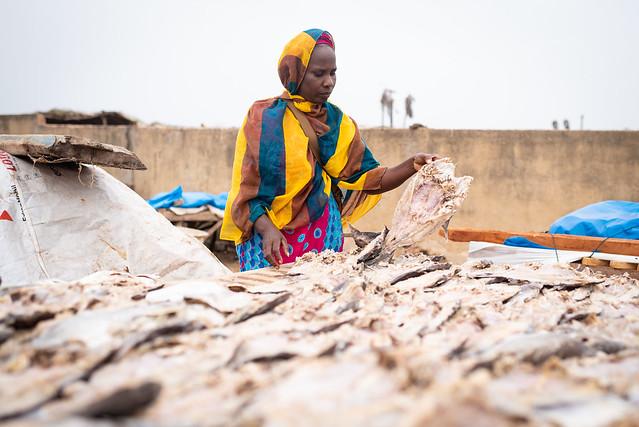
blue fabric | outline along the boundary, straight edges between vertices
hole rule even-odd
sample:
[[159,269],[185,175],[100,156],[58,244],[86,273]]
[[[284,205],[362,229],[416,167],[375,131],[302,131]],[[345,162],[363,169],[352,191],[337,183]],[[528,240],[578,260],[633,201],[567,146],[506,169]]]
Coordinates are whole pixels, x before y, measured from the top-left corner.
[[262,251],[262,239],[260,234],[255,231],[250,239],[236,246],[236,250],[240,266],[240,271],[247,271],[267,267],[271,264],[266,260]]
[[311,36],[313,39],[317,41],[317,40],[324,32],[324,30],[318,29],[308,29],[310,30],[305,30],[304,32]]
[[170,191],[157,194],[147,201],[155,209],[174,207],[191,208],[200,207],[204,205],[210,205],[222,210],[225,208],[229,192],[217,194],[218,195],[202,192],[183,192],[182,186],[180,185]]
[[508,246],[521,247],[531,248],[546,249],[554,249],[552,248],[540,245],[520,236],[514,236],[516,237],[511,237],[505,240],[503,244]]
[[168,192],[159,193],[148,200],[148,202],[152,207],[156,209],[167,208],[171,207],[177,201],[181,199],[183,191],[181,186],[178,186],[172,190]]
[[336,252],[339,251],[343,244],[343,231],[340,210],[332,194],[329,200],[329,218],[327,228],[325,232],[325,238],[324,245],[325,249],[330,249]]
[[205,205],[210,205],[223,210],[225,207],[228,196],[228,192],[218,194],[214,194],[202,192],[183,192],[182,197],[183,203],[178,207],[187,208],[193,208]]
[[592,204],[565,215],[553,223],[549,229],[550,233],[577,235],[585,236],[618,238],[639,240],[639,202],[612,200]]
[[[564,216],[554,222],[549,229],[550,234],[564,234],[608,238],[618,238],[639,240],[639,202],[611,200],[588,205]],[[525,238],[517,236],[505,240],[503,245],[518,247],[524,247],[546,249],[553,249],[532,242]]]

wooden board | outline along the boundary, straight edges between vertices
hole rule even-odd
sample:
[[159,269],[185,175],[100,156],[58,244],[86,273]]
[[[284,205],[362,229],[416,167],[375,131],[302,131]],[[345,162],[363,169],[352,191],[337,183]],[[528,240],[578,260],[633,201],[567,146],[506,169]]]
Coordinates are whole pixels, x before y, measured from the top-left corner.
[[613,268],[621,270],[637,270],[637,264],[635,263],[624,262],[618,261],[610,261],[610,267]]
[[209,236],[209,234],[205,231],[197,229],[186,227],[181,226],[177,226],[178,229],[188,235],[196,239],[201,242],[204,242]]
[[633,278],[639,280],[639,271],[635,270],[620,270],[612,268],[608,266],[586,266],[580,263],[569,263],[572,267],[579,271],[583,271],[584,269],[588,269],[594,272],[600,273],[608,277],[613,276],[624,275],[628,275]]
[[582,260],[582,264],[588,266],[607,266],[611,263],[609,262],[611,261],[602,259],[588,257],[584,257]]
[[207,210],[200,212],[192,214],[178,215],[174,213],[168,209],[159,209],[158,211],[170,221],[173,223],[178,222],[213,222],[222,220],[218,216]]
[[589,252],[596,250],[600,252],[624,255],[639,256],[639,240],[621,239],[610,238],[606,240],[603,238],[557,234],[526,232],[515,232],[466,228],[450,228],[448,231],[448,237],[450,241],[463,242],[476,241],[502,244],[507,238],[518,236],[523,237],[537,244],[560,250],[567,250]]
[[87,138],[74,136],[52,135],[0,135],[0,149],[16,156],[28,156],[36,163],[81,163],[125,169],[140,170],[146,170],[146,167],[135,154],[125,148],[103,143]]

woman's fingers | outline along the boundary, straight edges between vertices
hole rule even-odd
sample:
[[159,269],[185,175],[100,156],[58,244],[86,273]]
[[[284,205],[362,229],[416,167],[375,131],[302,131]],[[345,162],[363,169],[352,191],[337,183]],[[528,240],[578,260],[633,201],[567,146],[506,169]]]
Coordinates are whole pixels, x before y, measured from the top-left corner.
[[280,249],[281,247],[281,242],[280,240],[277,240],[273,241],[273,247],[272,245],[274,257],[278,266],[283,263],[282,262],[282,257]]
[[288,243],[283,235],[276,229],[264,233],[262,243],[262,251],[265,259],[273,266],[278,266],[283,263],[283,254],[290,257]]
[[273,255],[273,246],[272,241],[265,239],[264,239],[262,243],[262,249],[264,257],[267,261],[270,264],[275,266],[278,264],[277,263]]
[[434,154],[421,153],[417,153],[414,157],[413,164],[415,169],[418,170],[424,165],[439,159],[442,158],[438,155]]
[[437,155],[424,153],[418,153],[415,157],[415,162],[423,165],[424,164],[428,163],[437,159],[438,157]]
[[282,237],[280,244],[281,250],[288,258],[291,254],[289,250],[289,246],[288,243],[284,237]]

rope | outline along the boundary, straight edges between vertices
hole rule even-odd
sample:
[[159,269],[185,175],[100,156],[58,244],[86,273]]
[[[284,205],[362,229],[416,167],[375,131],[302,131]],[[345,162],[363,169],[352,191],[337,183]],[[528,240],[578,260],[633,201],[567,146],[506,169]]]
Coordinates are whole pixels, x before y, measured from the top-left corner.
[[634,225],[636,226],[631,226],[616,233],[611,236],[605,237],[599,244],[592,252],[588,257],[592,257],[607,240],[627,231],[635,228],[639,228],[639,225]]
[[555,254],[557,262],[558,263],[560,263],[558,253],[557,247],[555,241],[554,234],[552,233],[550,233],[552,239],[553,247]]

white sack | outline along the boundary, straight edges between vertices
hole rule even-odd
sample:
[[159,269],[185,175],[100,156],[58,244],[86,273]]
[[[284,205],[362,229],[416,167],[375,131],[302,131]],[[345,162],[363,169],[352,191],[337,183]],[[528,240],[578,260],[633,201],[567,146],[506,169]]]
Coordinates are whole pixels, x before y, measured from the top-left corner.
[[203,245],[176,228],[132,190],[100,168],[92,166],[83,166],[80,173],[77,168],[34,164],[0,151],[0,276],[3,284],[22,284],[44,279],[73,280],[101,270],[129,271],[134,274],[155,274],[168,279],[204,278],[225,274],[230,271]]

